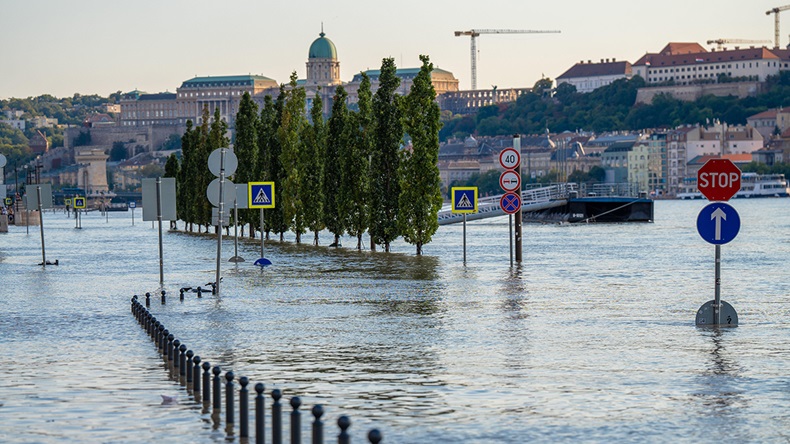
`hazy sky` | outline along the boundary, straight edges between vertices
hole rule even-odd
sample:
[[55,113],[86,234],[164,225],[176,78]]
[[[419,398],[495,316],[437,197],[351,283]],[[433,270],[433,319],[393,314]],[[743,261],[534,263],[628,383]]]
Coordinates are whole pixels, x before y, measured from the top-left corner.
[[[555,78],[579,60],[614,58],[634,62],[646,52],[657,52],[669,41],[700,42],[721,38],[773,40],[775,20],[764,11],[790,1],[762,0],[663,0],[652,1],[600,0],[508,1],[436,0],[354,1],[202,0],[0,0],[0,98],[35,96],[48,93],[61,98],[75,93],[107,95],[116,91],[174,92],[182,82],[195,76],[260,74],[285,84],[293,70],[304,79],[308,49],[323,25],[327,36],[336,44],[343,81],[349,81],[358,71],[380,68],[382,57],[394,57],[398,67],[419,67],[419,54],[428,54],[436,66],[454,73],[463,89],[470,88],[470,37],[454,37],[454,30],[493,29],[561,30],[561,34],[482,35],[478,39],[478,88],[531,86],[543,75]],[[787,45],[790,32],[790,11],[783,13],[782,47]]]

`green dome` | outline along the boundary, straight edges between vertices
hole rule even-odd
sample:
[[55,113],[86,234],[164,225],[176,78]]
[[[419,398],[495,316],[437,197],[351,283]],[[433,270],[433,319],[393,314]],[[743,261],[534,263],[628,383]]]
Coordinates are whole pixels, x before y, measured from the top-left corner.
[[327,38],[323,32],[320,32],[320,37],[313,42],[310,47],[308,57],[310,59],[316,58],[337,59],[337,53],[336,48],[333,42]]

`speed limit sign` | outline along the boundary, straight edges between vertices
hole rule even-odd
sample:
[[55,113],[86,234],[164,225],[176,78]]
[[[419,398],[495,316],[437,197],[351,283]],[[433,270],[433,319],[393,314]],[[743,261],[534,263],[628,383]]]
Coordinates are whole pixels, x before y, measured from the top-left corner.
[[517,168],[520,164],[521,160],[519,151],[513,148],[507,148],[502,150],[499,156],[499,160],[502,167],[507,170],[512,170]]

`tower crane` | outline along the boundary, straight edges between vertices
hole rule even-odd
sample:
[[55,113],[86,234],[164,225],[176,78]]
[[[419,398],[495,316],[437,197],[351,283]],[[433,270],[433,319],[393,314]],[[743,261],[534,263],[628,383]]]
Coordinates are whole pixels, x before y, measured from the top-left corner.
[[757,44],[770,43],[770,40],[759,40],[737,39],[716,39],[714,40],[708,40],[707,43],[709,45],[716,44],[717,48],[721,48],[723,44]]
[[790,5],[786,5],[784,6],[776,7],[766,11],[766,15],[775,14],[775,48],[779,48],[780,44],[780,26],[779,13],[786,10],[790,9]]
[[483,34],[532,34],[555,33],[560,33],[560,31],[546,30],[525,30],[503,29],[474,29],[466,31],[454,31],[455,36],[471,36],[471,86],[472,90],[477,90],[477,57],[476,38]]

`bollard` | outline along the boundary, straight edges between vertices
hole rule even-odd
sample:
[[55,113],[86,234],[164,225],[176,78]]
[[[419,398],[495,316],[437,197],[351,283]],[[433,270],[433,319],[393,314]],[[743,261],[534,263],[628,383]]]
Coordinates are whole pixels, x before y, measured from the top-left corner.
[[156,344],[157,347],[160,352],[162,348],[162,343],[163,333],[165,329],[163,324],[160,321],[157,329]]
[[312,428],[312,444],[323,444],[323,422],[321,421],[321,417],[324,412],[322,405],[315,405],[311,410],[314,417]]
[[231,371],[227,371],[225,377],[227,382],[225,386],[226,392],[226,424],[229,431],[232,430],[233,425],[235,421],[234,418],[234,383],[233,385],[234,373]]
[[181,302],[185,301],[184,300],[184,290],[182,287],[180,290],[180,295],[179,297]]
[[198,298],[202,298],[202,289],[199,285],[199,287],[197,287],[197,296]]
[[193,359],[194,366],[193,367],[193,390],[195,393],[196,400],[200,400],[200,395],[199,397],[200,389],[200,365],[201,359],[199,355],[195,355]]
[[163,290],[161,292],[161,304],[164,305],[166,304],[166,292],[167,291]]
[[255,390],[257,394],[255,400],[256,417],[255,422],[255,430],[256,444],[265,444],[265,399],[263,395],[266,386],[262,383],[257,383],[255,386]]
[[193,381],[193,359],[194,353],[191,349],[186,351],[186,375],[187,389],[191,388],[189,384]]
[[158,346],[159,340],[159,332],[160,332],[159,328],[161,324],[161,322],[157,320],[154,323],[151,334],[151,338],[154,343]]
[[280,389],[273,389],[270,396],[274,399],[272,406],[272,440],[273,444],[282,444],[282,406],[279,401],[282,396]]
[[177,370],[179,367],[179,360],[180,362],[179,353],[179,348],[181,344],[180,340],[176,338],[173,342],[173,360],[172,365],[174,370]]
[[172,364],[173,356],[173,343],[175,336],[171,333],[169,334],[168,335],[168,340],[166,345],[167,351],[167,358],[168,364]]
[[300,397],[296,396],[291,398],[290,403],[292,408],[291,417],[291,444],[300,444],[301,440],[301,436],[300,432],[301,426],[301,414],[299,411],[299,407],[301,406],[301,402]]
[[203,371],[204,369],[203,376],[203,403],[207,405],[210,401],[210,376],[209,371],[210,367],[210,363],[207,361],[202,364]]
[[170,335],[169,330],[165,328],[163,331],[162,342],[161,347],[160,347],[163,354],[164,359],[167,360],[168,350],[168,340]]
[[344,415],[338,418],[337,424],[341,430],[340,434],[338,436],[338,444],[350,444],[350,436],[347,431],[351,424],[350,418]]
[[248,408],[249,410],[248,399],[248,391],[247,386],[249,382],[248,378],[243,376],[244,377],[239,378],[240,390],[239,396],[240,412],[239,419],[240,417],[240,438],[248,438],[249,434],[248,425],[249,419]]
[[179,355],[180,361],[179,359],[180,376],[185,376],[186,372],[185,373],[186,367],[186,353],[187,347],[185,344],[181,344],[179,347],[180,354]]
[[378,444],[382,439],[383,438],[381,432],[377,429],[373,429],[369,431],[368,435],[368,439],[371,444]]
[[146,298],[146,304],[145,302],[146,307],[150,307],[150,292],[148,292],[145,294]]
[[218,412],[221,411],[221,384],[219,376],[221,372],[221,368],[218,366],[214,366],[212,371],[214,375],[213,380],[213,406],[214,410]]

